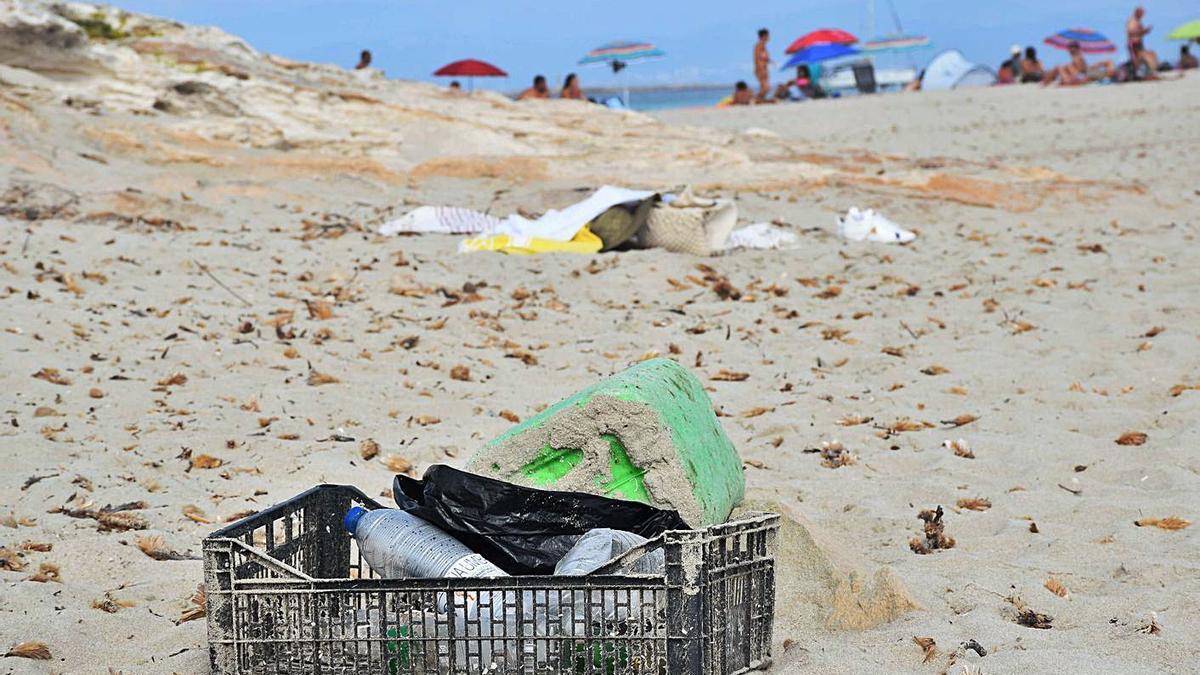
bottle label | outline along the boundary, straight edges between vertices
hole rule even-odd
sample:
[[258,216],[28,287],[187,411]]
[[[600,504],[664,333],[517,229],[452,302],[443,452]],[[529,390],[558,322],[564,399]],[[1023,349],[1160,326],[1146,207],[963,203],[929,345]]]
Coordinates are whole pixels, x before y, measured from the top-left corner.
[[490,577],[507,576],[504,572],[479,554],[472,553],[457,560],[442,575],[446,577],[464,578],[471,577]]

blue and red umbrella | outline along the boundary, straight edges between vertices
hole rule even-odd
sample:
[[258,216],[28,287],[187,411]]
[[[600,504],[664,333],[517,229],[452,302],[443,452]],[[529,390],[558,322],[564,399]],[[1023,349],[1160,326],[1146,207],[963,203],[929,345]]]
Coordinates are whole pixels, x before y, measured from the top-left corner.
[[1116,46],[1102,34],[1094,30],[1086,28],[1074,28],[1060,31],[1044,40],[1045,44],[1059,49],[1068,50],[1072,43],[1078,43],[1082,52],[1090,54],[1116,52]]
[[845,44],[819,43],[795,52],[789,60],[781,68],[786,69],[805,63],[814,63],[858,54],[859,50]]

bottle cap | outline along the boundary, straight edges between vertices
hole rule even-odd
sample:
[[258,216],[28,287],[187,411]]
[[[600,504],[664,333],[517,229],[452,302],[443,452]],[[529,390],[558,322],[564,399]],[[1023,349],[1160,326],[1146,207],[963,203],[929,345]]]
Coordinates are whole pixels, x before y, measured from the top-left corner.
[[355,506],[348,511],[343,520],[343,526],[349,533],[354,534],[359,520],[363,515],[367,513],[367,510],[359,506]]

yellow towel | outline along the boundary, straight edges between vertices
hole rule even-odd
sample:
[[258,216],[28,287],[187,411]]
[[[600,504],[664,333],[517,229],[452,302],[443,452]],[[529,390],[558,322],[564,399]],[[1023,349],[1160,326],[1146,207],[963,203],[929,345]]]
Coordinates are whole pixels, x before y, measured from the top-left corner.
[[496,251],[513,254],[530,254],[556,252],[591,254],[599,252],[603,246],[601,239],[590,231],[589,227],[585,225],[570,241],[558,241],[535,238],[528,238],[517,244],[510,235],[503,234],[486,237],[465,239],[460,244],[460,252],[488,251]]

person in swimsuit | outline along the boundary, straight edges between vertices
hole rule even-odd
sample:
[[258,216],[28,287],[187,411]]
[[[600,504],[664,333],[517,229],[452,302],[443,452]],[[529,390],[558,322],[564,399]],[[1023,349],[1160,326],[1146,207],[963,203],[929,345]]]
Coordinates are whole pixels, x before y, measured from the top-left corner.
[[1143,24],[1142,20],[1145,14],[1145,8],[1138,6],[1126,23],[1127,45],[1130,60],[1136,68],[1139,63],[1145,63],[1149,70],[1150,77],[1153,78],[1158,69],[1158,60],[1155,52],[1145,48],[1144,37],[1151,31],[1152,27]]
[[1021,75],[1020,81],[1023,83],[1038,82],[1044,78],[1045,74],[1044,68],[1037,57],[1036,49],[1030,45],[1025,50],[1022,62]]
[[1200,62],[1195,55],[1190,54],[1189,46],[1185,44],[1180,47],[1180,56],[1178,65],[1178,69],[1182,70],[1195,69],[1200,67]]
[[570,73],[565,78],[559,98],[567,99],[580,100],[585,99],[580,88],[578,78],[575,73]]
[[751,105],[754,101],[754,96],[745,81],[738,81],[735,86],[735,91],[730,101],[730,105]]
[[759,102],[765,102],[770,89],[769,82],[769,72],[770,56],[766,46],[769,39],[769,31],[765,28],[761,28],[758,32],[758,40],[754,49],[754,65],[755,75],[760,87],[758,95]]
[[1043,87],[1058,81],[1061,86],[1076,86],[1086,84],[1092,81],[1114,77],[1116,73],[1114,66],[1111,60],[1102,61],[1089,67],[1083,56],[1081,47],[1078,42],[1071,42],[1067,48],[1071,56],[1071,60],[1068,64],[1054,68],[1047,72],[1042,82]]
[[542,75],[537,75],[533,81],[533,86],[525,90],[518,95],[517,100],[527,100],[546,99],[550,98],[550,92],[547,85],[546,78]]

